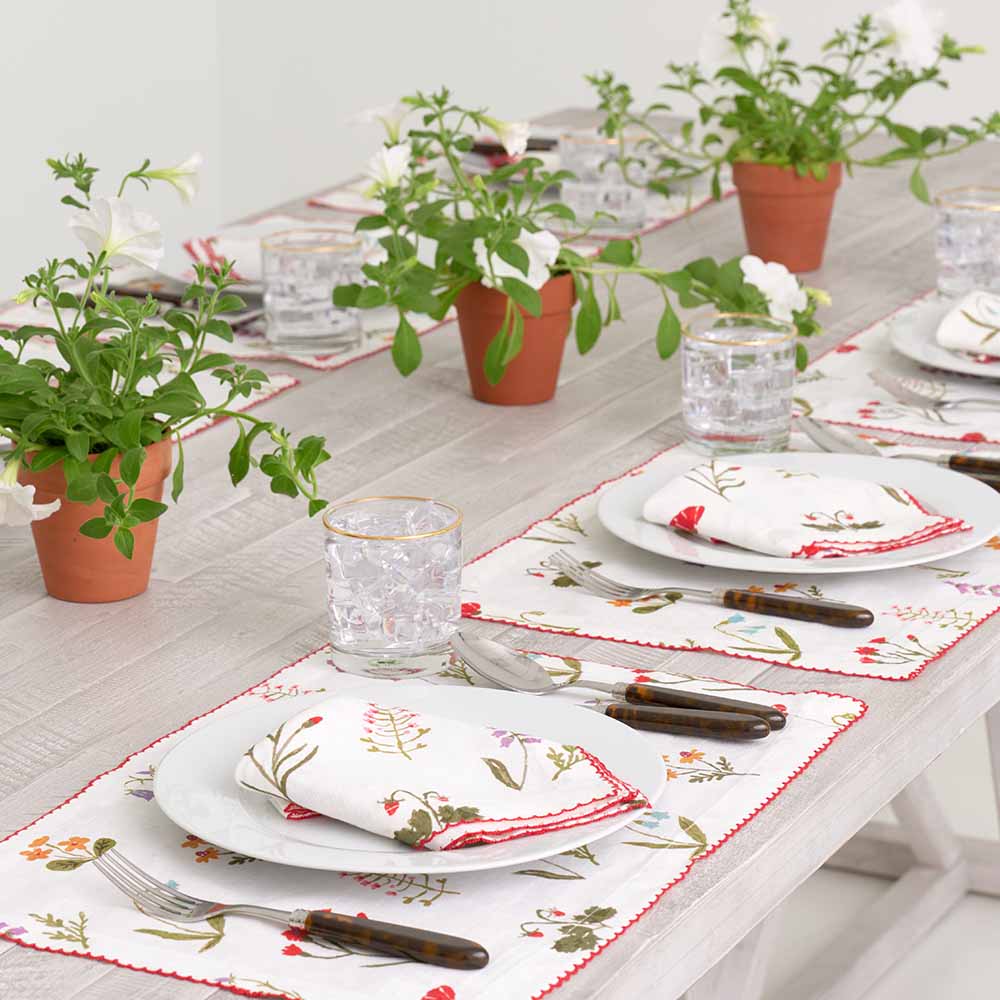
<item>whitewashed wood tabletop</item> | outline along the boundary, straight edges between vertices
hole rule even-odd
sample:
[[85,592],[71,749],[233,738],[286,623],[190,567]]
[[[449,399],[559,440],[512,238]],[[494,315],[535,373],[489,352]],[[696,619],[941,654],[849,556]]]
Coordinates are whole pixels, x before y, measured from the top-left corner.
[[[186,445],[187,487],[178,507],[162,518],[151,589],[137,599],[113,605],[69,605],[46,598],[29,537],[0,541],[0,837],[31,821],[126,755],[326,641],[321,524],[252,476],[234,490],[225,471],[230,432],[222,426],[195,437]],[[407,380],[396,374],[387,352],[327,374],[284,363],[265,366],[272,371],[292,371],[303,383],[259,410],[297,433],[325,433],[333,459],[319,470],[327,498],[403,492],[442,497],[465,509],[467,558],[491,547],[602,479],[618,474],[678,439],[679,373],[677,362],[660,363],[653,348],[659,294],[639,282],[621,293],[625,321],[608,331],[586,359],[568,346],[559,394],[553,403],[525,409],[489,407],[470,399],[457,332],[448,327],[424,338],[424,365]],[[703,653],[672,652],[523,631],[480,622],[478,632],[532,648],[636,666],[658,665],[791,691],[820,688],[861,697],[871,710],[777,800],[717,853],[699,864],[644,918],[554,995],[565,1000],[646,995],[671,999],[689,987],[1000,697],[1000,621],[982,626],[912,682],[898,683],[806,672]],[[808,281],[832,292],[824,336],[812,351],[842,339],[934,285],[933,210],[908,194],[905,170],[870,171],[846,181],[838,197],[825,266]],[[41,954],[0,941],[0,995],[19,1000],[225,1000],[226,992],[73,958]],[[676,266],[703,254],[724,258],[744,252],[738,207],[732,198],[645,238],[645,255],[658,266]],[[986,182],[998,172],[1000,148],[987,144],[931,166],[931,188]]]

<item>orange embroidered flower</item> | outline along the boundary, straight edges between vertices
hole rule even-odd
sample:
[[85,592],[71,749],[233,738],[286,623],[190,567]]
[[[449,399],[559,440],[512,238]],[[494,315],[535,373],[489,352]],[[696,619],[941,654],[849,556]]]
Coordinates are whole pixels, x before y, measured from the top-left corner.
[[217,849],[210,847],[197,852],[195,859],[197,863],[206,863],[219,858],[219,853]]
[[780,593],[795,589],[796,585],[794,582],[788,582],[774,585],[774,590]]
[[765,588],[759,585],[751,585],[746,588],[749,592],[756,593],[765,593]]
[[678,772],[668,767],[666,774],[666,780],[673,780],[679,777]]
[[617,600],[613,600],[608,602],[610,605],[618,607],[625,607],[630,606],[633,602],[630,600],[619,599]]
[[64,848],[68,852],[72,852],[78,850],[85,850],[90,838],[80,837],[75,836],[63,841],[59,842],[59,846]]
[[51,849],[43,849],[36,848],[29,850],[20,852],[27,860],[32,861],[48,858],[51,853]]
[[992,536],[985,544],[985,546],[991,549],[996,550],[1000,550],[1000,536]]
[[47,843],[49,839],[47,835],[43,835],[31,841],[28,846],[32,848],[39,847]]
[[682,764],[691,763],[700,760],[704,758],[704,752],[699,750],[690,750],[680,752],[680,760]]
[[187,838],[182,842],[181,846],[185,848],[196,848],[206,842],[193,835],[187,835]]

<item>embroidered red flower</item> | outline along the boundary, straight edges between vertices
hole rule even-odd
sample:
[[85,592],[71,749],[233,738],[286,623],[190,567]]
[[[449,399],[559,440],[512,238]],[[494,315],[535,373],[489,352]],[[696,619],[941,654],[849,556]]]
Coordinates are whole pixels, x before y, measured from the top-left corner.
[[525,936],[536,938],[540,938],[544,936],[542,932],[536,929],[531,931],[525,932]]
[[917,642],[918,640],[917,636],[913,634],[907,634],[906,639],[912,642]]
[[561,917],[565,916],[565,912],[560,910],[554,909],[550,911],[552,916],[557,917]]
[[297,804],[289,802],[283,807],[283,813],[286,819],[294,821],[304,820],[316,817],[321,815],[313,811]]
[[470,602],[461,604],[461,615],[464,617],[471,617],[479,615],[481,612],[481,607],[480,603]]
[[291,941],[300,941],[305,939],[306,935],[301,929],[295,928],[289,928],[281,932],[285,938]]
[[986,442],[986,437],[982,433],[976,432],[969,432],[961,436],[961,440],[967,442]]
[[865,656],[860,658],[860,662],[864,664],[872,664],[878,662],[870,657]]
[[544,579],[544,574],[540,572],[530,572],[528,575],[539,578]]
[[860,655],[870,656],[877,653],[877,650],[875,648],[868,646],[860,646],[855,649],[855,652]]
[[670,526],[686,532],[696,532],[697,525],[703,515],[705,510],[704,506],[689,506],[678,512],[669,522]]
[[309,728],[316,725],[322,721],[322,716],[315,716],[308,719],[303,723],[302,728]]
[[870,640],[870,642],[877,644],[882,644],[888,641],[885,637],[878,637]]
[[453,988],[447,985],[443,985],[430,989],[420,1000],[455,1000],[456,994]]
[[386,813],[391,816],[397,811],[400,804],[399,800],[389,798],[382,801],[383,806]]
[[858,346],[853,344],[840,344],[835,349],[835,353],[850,353],[859,350]]
[[282,949],[282,954],[288,956],[297,956],[303,954],[303,950],[295,944],[289,944]]

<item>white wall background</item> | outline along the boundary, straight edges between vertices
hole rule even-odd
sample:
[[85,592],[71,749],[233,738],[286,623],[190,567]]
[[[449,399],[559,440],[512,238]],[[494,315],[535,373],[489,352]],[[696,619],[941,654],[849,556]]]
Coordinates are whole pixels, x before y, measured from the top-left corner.
[[[704,23],[722,6],[722,0],[696,5],[687,0],[449,0],[373,0],[351,4],[326,0],[176,0],[167,8],[110,0],[88,5],[66,0],[3,7],[4,58],[0,64],[0,101],[7,138],[0,161],[0,298],[15,291],[20,277],[49,256],[75,249],[44,160],[48,155],[82,150],[105,171],[94,190],[109,190],[119,175],[147,155],[163,166],[200,149],[206,158],[202,192],[194,207],[184,208],[169,189],[135,197],[161,220],[170,247],[167,268],[181,266],[180,241],[190,235],[345,178],[358,170],[380,139],[379,129],[346,125],[354,111],[446,82],[463,102],[491,106],[500,117],[526,117],[563,106],[593,104],[583,73],[609,67],[629,81],[640,98],[653,98],[664,62],[693,58]],[[903,109],[913,124],[961,120],[1000,106],[1000,7],[977,0],[951,0],[945,27],[962,42],[983,44],[994,52],[951,68],[951,90],[925,92]],[[802,59],[812,57],[833,29],[884,3],[842,0],[837,6],[797,0],[765,0]]]

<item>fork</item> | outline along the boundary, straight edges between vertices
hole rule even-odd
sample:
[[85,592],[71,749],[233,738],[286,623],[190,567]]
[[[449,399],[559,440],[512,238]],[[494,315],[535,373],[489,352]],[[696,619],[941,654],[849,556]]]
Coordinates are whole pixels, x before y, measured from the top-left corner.
[[867,375],[877,385],[889,393],[899,403],[928,409],[941,410],[960,408],[964,406],[989,409],[1000,408],[1000,400],[980,397],[969,397],[947,400],[943,399],[944,388],[937,389],[934,385],[924,382],[908,381],[887,372],[871,371]]
[[229,914],[252,916],[277,922],[312,937],[351,947],[361,947],[375,952],[402,956],[419,962],[455,969],[481,969],[489,963],[487,950],[475,942],[446,934],[324,911],[298,909],[286,911],[253,905],[234,905],[208,901],[188,895],[157,880],[112,848],[96,858],[93,864],[107,879],[147,915],[180,923],[199,922],[211,916]]
[[674,594],[706,601],[727,608],[840,627],[863,628],[873,624],[874,617],[871,611],[862,607],[819,599],[795,597],[730,588],[708,590],[675,586],[640,587],[619,582],[584,565],[566,552],[558,552],[549,557],[549,563],[590,594],[609,600],[641,600],[658,596],[668,597]]

